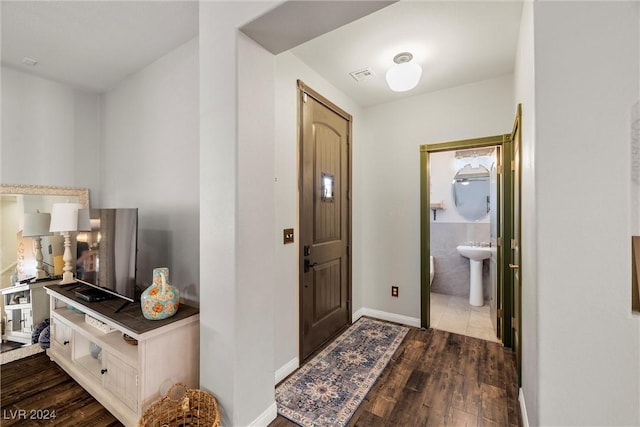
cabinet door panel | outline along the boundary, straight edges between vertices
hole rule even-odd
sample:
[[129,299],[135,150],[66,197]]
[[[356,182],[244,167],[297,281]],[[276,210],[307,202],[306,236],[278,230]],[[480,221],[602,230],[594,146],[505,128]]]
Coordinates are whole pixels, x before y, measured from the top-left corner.
[[69,357],[71,353],[71,338],[72,334],[71,327],[65,323],[52,316],[50,326],[51,346],[57,350],[63,352]]
[[8,309],[5,311],[6,325],[6,331],[9,332],[20,331],[21,327],[21,310]]
[[105,371],[103,375],[103,386],[117,397],[132,410],[137,411],[138,404],[137,391],[137,369],[125,363],[110,353],[103,351],[102,359]]
[[33,323],[32,310],[30,309],[23,309],[22,312],[23,321],[22,324],[22,331],[24,332],[31,333],[33,330]]

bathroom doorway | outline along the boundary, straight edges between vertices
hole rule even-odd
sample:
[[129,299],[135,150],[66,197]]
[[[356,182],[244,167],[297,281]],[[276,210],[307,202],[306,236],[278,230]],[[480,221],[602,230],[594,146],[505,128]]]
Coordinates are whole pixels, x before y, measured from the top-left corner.
[[[510,259],[505,242],[510,242],[512,218],[511,199],[512,187],[510,174],[504,174],[504,165],[511,165],[511,134],[425,145],[421,146],[421,323],[424,328],[433,327],[502,342],[506,346],[511,346],[511,273],[503,260]],[[453,312],[467,311],[466,320],[445,319],[445,311],[448,307]],[[433,188],[437,181],[444,183],[442,188]],[[432,292],[431,269],[435,272]],[[478,287],[477,280],[488,285]],[[481,332],[478,327],[487,328]],[[444,161],[437,159],[443,155]]]
[[497,332],[498,287],[498,254],[497,250],[498,236],[498,175],[501,146],[490,146],[448,150],[432,153],[429,158],[430,232],[430,327],[442,330],[500,343]]

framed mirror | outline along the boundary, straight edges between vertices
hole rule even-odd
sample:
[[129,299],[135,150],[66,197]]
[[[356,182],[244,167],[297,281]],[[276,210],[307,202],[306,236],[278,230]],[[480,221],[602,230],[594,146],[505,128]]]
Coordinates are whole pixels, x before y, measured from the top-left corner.
[[472,167],[469,163],[456,173],[452,182],[452,196],[457,212],[464,218],[470,221],[476,221],[484,218],[490,212],[490,174],[488,169],[484,166]]
[[[25,214],[38,212],[50,214],[53,203],[66,202],[73,202],[80,203],[84,208],[89,208],[89,189],[81,188],[28,185],[14,185],[0,184],[0,281],[0,288],[12,286],[16,274],[19,281],[35,275],[36,262],[34,249],[35,239],[30,237],[23,237],[22,232],[25,220]],[[62,237],[57,235],[42,236],[41,241],[44,267],[48,274],[52,276],[57,274],[63,264],[62,255],[64,250]]]

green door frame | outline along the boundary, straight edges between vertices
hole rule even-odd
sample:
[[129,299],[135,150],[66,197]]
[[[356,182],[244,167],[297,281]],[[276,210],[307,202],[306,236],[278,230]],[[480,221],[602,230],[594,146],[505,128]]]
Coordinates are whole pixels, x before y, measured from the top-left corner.
[[498,300],[497,304],[499,320],[497,332],[505,347],[512,347],[513,343],[512,328],[513,306],[512,301],[512,273],[509,267],[510,249],[513,218],[512,202],[513,185],[510,173],[504,173],[505,165],[509,172],[512,156],[511,134],[503,134],[494,136],[421,145],[420,150],[420,186],[421,246],[421,327],[430,328],[430,260],[430,185],[429,181],[430,171],[430,154],[440,152],[455,150],[496,146],[500,147],[498,159],[499,163],[498,170],[499,174],[498,185],[499,202],[498,229]]

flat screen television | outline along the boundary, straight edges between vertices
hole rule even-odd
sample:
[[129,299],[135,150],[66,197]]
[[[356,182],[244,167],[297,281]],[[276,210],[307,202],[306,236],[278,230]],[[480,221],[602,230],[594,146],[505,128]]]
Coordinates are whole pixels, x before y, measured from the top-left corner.
[[[132,302],[136,300],[136,275],[138,212],[137,208],[116,208],[114,209],[89,209],[90,231],[79,232],[77,238],[76,281],[113,296],[119,297]],[[93,293],[87,291],[86,296]]]

